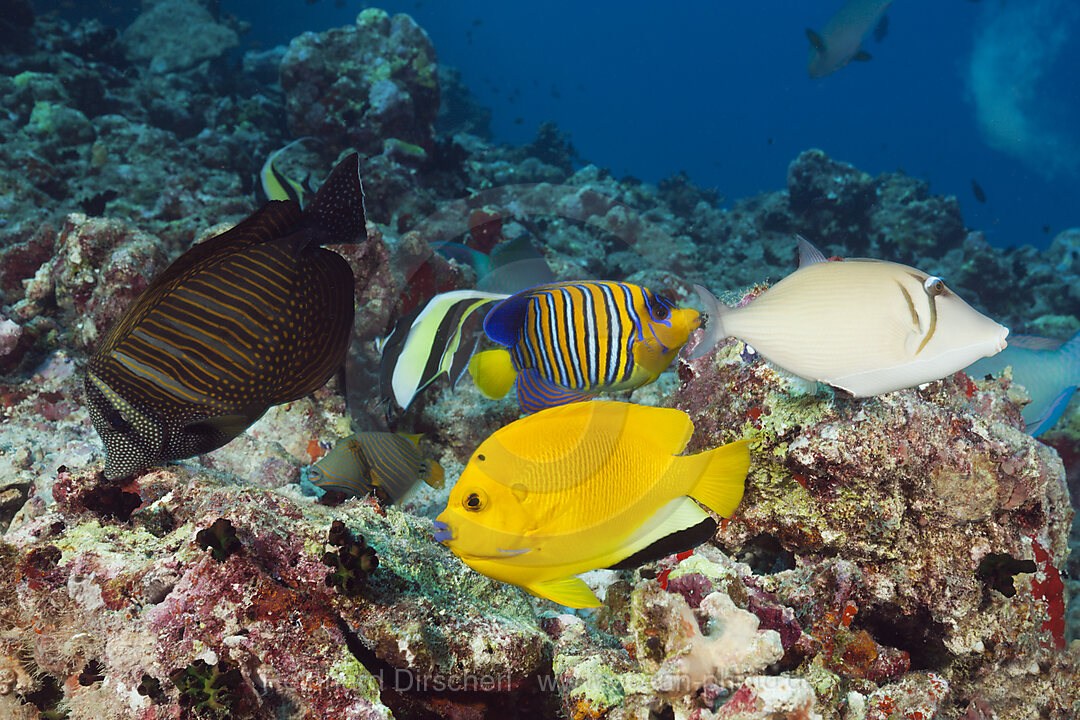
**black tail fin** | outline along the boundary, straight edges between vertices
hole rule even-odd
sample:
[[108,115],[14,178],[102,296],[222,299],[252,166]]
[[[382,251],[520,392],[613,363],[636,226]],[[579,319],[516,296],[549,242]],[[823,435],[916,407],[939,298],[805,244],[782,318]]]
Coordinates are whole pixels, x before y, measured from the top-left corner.
[[353,152],[337,165],[304,211],[304,224],[311,233],[312,244],[320,245],[359,242],[366,239],[366,220],[363,189],[359,174],[359,155]]

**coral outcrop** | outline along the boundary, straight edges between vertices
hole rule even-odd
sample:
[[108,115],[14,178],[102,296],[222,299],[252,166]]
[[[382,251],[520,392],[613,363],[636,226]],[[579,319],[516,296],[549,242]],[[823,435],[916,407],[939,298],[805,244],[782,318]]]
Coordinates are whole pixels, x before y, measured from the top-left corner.
[[[1080,327],[1080,232],[1060,232],[1048,250],[995,248],[961,220],[955,199],[933,195],[925,182],[897,173],[874,177],[814,149],[798,155],[778,190],[730,203],[677,174],[654,186],[583,163],[566,134],[549,124],[522,148],[493,145],[488,118],[450,69],[438,68],[430,38],[409,18],[368,8],[350,26],[298,37],[288,47],[246,52],[235,73],[216,59],[235,42],[233,22],[183,0],[160,0],[122,35],[93,19],[73,25],[16,1],[0,23],[0,35],[20,38],[0,60],[0,138],[0,593],[0,718],[134,718],[513,717],[861,720],[1080,717],[1080,605],[1077,601],[1080,528],[1068,503],[1080,497],[1080,421],[1074,410],[1039,442],[1024,434],[1019,412],[1027,394],[1008,377],[970,379],[962,373],[927,386],[860,401],[786,377],[735,340],[635,391],[632,400],[683,408],[697,424],[692,451],[747,436],[759,438],[743,504],[709,544],[630,571],[599,571],[586,578],[606,600],[603,610],[573,614],[471,571],[431,537],[430,521],[476,444],[519,413],[513,398],[491,402],[464,379],[454,392],[440,379],[394,421],[402,431],[423,432],[426,451],[447,469],[446,490],[423,487],[395,508],[356,498],[328,508],[307,493],[309,466],[334,436],[387,426],[378,395],[378,338],[434,293],[473,285],[475,269],[432,252],[435,241],[464,243],[483,252],[524,236],[543,254],[557,277],[628,278],[692,303],[694,280],[737,300],[758,283],[777,280],[795,268],[793,232],[804,233],[831,254],[885,257],[941,274],[957,292],[1016,331],[1068,337]],[[348,372],[307,398],[274,408],[234,442],[210,454],[110,485],[99,475],[104,454],[83,407],[80,367],[111,321],[170,258],[252,212],[255,174],[269,153],[302,133],[318,139],[290,149],[289,173],[317,179],[347,148],[361,149],[369,220],[367,242],[338,249],[355,269],[357,309]],[[208,34],[173,46],[148,19],[172,9],[195,15]]]
[[400,14],[391,17],[384,11],[372,8],[360,12],[354,26],[333,29],[321,34],[306,32],[292,41],[281,63],[281,84],[284,91],[290,128],[296,136],[311,135],[321,138],[336,149],[352,147],[367,155],[382,153],[384,141],[390,138],[416,146],[421,153],[431,152],[433,142],[433,127],[439,108],[439,86],[435,51],[426,33],[408,15]]

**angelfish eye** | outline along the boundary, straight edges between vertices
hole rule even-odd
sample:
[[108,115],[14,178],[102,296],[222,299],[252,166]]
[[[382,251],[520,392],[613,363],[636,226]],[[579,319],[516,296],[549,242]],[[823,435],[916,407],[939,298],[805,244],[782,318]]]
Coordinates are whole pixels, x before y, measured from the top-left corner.
[[933,297],[942,294],[945,290],[945,286],[943,280],[938,277],[931,276],[926,279],[924,283],[924,289],[929,296]]
[[465,496],[462,501],[462,504],[465,510],[471,512],[477,512],[485,508],[487,503],[486,497],[482,492],[474,491]]
[[653,314],[656,319],[662,321],[667,319],[670,315],[670,309],[673,305],[671,301],[663,295],[654,295],[655,304],[653,306]]

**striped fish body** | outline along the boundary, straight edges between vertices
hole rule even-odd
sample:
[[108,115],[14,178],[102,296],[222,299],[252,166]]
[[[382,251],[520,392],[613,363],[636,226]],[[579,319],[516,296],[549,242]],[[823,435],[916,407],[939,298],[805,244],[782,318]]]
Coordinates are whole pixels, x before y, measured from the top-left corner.
[[395,502],[402,497],[421,479],[434,487],[442,488],[443,472],[438,463],[423,458],[418,446],[419,436],[384,432],[358,432],[351,436],[339,439],[331,451],[313,466],[316,472],[313,483],[324,490],[341,492],[347,496],[362,497],[373,492],[386,502]]
[[380,381],[380,392],[383,399],[392,399],[401,410],[407,409],[416,395],[442,375],[448,375],[453,388],[464,371],[481,332],[483,316],[492,305],[508,295],[471,290],[459,290],[436,295],[422,307],[400,319],[394,330],[381,346]]
[[597,393],[628,390],[653,381],[667,367],[701,322],[696,310],[676,308],[671,301],[641,286],[622,282],[584,281],[547,284],[517,293],[490,310],[483,326],[488,337],[509,349],[511,363],[518,374],[514,382],[522,409],[527,412],[587,398]]
[[353,273],[344,259],[321,244],[359,241],[366,236],[358,157],[354,153],[336,168],[305,211],[294,201],[271,202],[232,229],[192,248],[157,276],[105,336],[88,365],[85,382],[89,414],[106,447],[106,478],[123,477],[167,461],[190,457],[221,447],[253,423],[271,406],[304,397],[323,385],[343,363],[353,318]]

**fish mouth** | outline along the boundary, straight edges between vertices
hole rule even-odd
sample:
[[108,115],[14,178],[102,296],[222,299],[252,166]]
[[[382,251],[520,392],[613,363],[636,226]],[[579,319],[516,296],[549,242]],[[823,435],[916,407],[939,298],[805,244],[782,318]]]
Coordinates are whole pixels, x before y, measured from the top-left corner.
[[434,520],[433,525],[436,531],[433,535],[434,538],[437,542],[445,544],[453,540],[453,533],[449,525],[442,521]]

